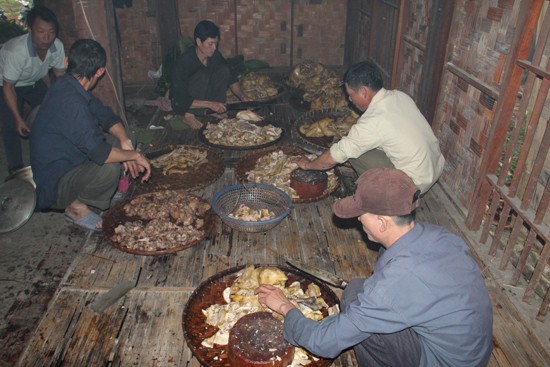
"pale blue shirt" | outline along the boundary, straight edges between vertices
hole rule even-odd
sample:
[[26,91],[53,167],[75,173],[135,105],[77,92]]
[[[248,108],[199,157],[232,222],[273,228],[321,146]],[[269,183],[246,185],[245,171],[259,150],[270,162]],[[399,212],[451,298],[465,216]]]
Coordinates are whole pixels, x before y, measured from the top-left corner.
[[376,263],[373,275],[364,282],[363,292],[358,294],[358,299],[337,315],[330,316],[318,322],[305,318],[297,308],[287,313],[284,322],[284,336],[290,343],[301,346],[321,357],[334,358],[346,349],[360,343],[374,333],[392,333],[411,328],[418,334],[422,347],[421,366],[485,366],[490,358],[492,347],[492,307],[483,278],[475,261],[469,256],[467,247],[462,239],[441,227],[429,224],[416,224],[413,228],[380,255]]
[[32,38],[30,34],[26,34],[11,39],[2,46],[0,50],[0,86],[5,81],[13,84],[17,87],[32,86],[37,81],[47,75],[50,68],[62,71],[66,69],[64,61],[65,57],[64,47],[61,41],[56,38],[48,50],[43,62],[37,54],[32,44]]

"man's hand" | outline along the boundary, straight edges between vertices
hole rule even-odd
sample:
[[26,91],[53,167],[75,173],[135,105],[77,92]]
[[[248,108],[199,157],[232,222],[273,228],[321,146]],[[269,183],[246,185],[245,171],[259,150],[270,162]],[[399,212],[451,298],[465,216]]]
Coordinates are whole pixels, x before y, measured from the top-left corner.
[[327,149],[319,156],[312,160],[310,160],[305,156],[300,156],[294,159],[292,162],[297,164],[301,168],[305,170],[326,170],[330,169],[338,163],[331,157],[330,149]]
[[137,178],[141,173],[144,173],[142,177],[142,182],[146,181],[150,178],[151,174],[151,168],[150,163],[146,157],[141,153],[135,150],[125,150],[120,148],[112,147],[109,155],[105,161],[105,163],[122,163],[124,167],[133,179]]
[[227,111],[226,105],[220,102],[210,101],[208,108],[217,113],[223,113]]
[[267,307],[276,312],[284,316],[292,309],[296,307],[290,302],[281,289],[267,284],[263,284],[254,290],[257,295],[260,303],[263,307]]
[[150,179],[151,173],[151,169],[150,164],[146,157],[143,154],[139,153],[138,158],[133,161],[124,162],[128,164],[129,170],[131,177],[135,179],[141,173],[145,172],[141,179],[142,183]]
[[[134,161],[126,161],[121,164],[123,164],[124,172],[129,172],[132,176],[132,172],[139,172],[139,169]],[[121,149],[126,150],[134,150],[134,148],[131,139],[121,139],[120,141]]]
[[16,121],[16,130],[19,135],[23,137],[27,137],[30,133],[30,129],[29,128],[23,119],[19,118],[17,118]]
[[302,169],[307,170],[309,169],[310,159],[304,156],[298,156],[291,161],[296,164]]

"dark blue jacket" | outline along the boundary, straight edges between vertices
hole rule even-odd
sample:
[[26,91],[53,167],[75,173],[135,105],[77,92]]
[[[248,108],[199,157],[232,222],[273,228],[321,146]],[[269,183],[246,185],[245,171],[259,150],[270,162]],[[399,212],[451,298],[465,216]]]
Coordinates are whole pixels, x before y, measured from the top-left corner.
[[62,176],[74,168],[90,161],[102,165],[110,154],[112,146],[106,142],[104,133],[121,120],[110,108],[105,106],[94,96],[83,88],[73,76],[68,74],[56,79],[49,89],[33,124],[30,137],[30,157],[34,180],[37,186],[37,206],[41,209],[51,208],[57,200],[57,189],[58,183]]

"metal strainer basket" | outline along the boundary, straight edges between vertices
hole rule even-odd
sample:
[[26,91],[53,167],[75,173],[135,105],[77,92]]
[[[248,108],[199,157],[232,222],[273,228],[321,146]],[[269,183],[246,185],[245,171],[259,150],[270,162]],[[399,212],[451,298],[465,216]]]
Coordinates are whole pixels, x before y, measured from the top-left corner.
[[[290,196],[274,186],[260,183],[242,183],[230,186],[224,188],[214,195],[211,203],[213,209],[220,217],[222,221],[232,228],[244,232],[264,232],[273,228],[281,222],[290,212],[292,204]],[[243,204],[254,210],[267,209],[275,214],[275,217],[267,220],[259,221],[245,221],[229,217],[229,214],[233,213],[241,204]]]

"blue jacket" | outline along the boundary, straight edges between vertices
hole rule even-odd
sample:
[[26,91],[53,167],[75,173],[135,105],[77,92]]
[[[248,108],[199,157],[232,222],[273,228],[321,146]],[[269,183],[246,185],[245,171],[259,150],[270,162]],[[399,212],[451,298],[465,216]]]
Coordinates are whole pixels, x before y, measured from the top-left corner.
[[324,357],[334,358],[344,350],[360,343],[374,333],[393,333],[410,327],[418,334],[422,347],[421,366],[485,366],[490,358],[492,347],[492,307],[484,281],[477,264],[468,254],[468,248],[462,239],[441,227],[419,223],[381,254],[375,266],[373,275],[364,282],[363,291],[358,298],[339,314],[330,316],[318,322],[305,318],[296,308],[287,313],[284,323],[284,335],[293,344],[302,346],[314,354]]
[[30,137],[30,157],[34,180],[37,187],[37,206],[41,209],[51,208],[57,200],[57,185],[63,175],[78,166],[90,161],[102,165],[110,154],[112,146],[106,142],[104,133],[121,120],[110,108],[105,106],[94,96],[83,88],[80,84],[72,75],[67,74],[55,80],[48,91],[33,124]]

